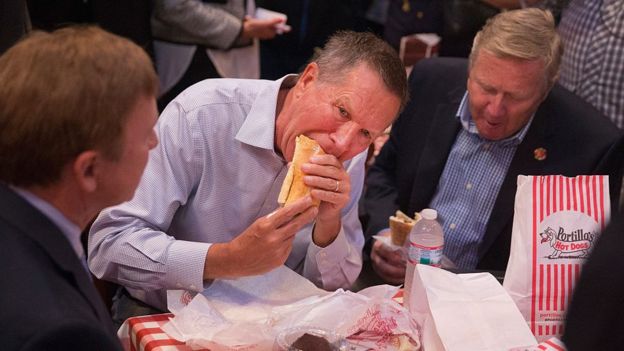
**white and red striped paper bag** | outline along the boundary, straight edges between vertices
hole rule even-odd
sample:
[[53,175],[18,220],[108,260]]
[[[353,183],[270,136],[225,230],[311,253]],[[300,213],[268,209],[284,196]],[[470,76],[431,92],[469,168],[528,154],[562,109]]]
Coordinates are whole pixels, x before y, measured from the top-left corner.
[[599,234],[605,227],[610,217],[610,206],[608,176],[579,176],[572,178],[561,176],[521,176],[518,179],[512,234],[511,251],[503,285],[515,302],[539,342],[562,335],[565,313],[582,266],[596,242]]

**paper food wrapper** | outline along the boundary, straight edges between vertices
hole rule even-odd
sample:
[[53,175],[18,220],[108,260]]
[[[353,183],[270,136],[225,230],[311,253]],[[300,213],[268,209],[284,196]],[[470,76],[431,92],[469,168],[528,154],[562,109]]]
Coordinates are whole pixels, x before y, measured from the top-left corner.
[[398,350],[388,341],[397,336],[409,336],[414,342],[413,350],[419,350],[419,333],[415,321],[401,305],[391,299],[398,289],[387,285],[366,289],[359,293],[340,290],[331,293],[320,289],[298,274],[283,266],[264,275],[231,280],[216,280],[203,292],[192,297],[187,291],[177,290],[168,292],[168,303],[170,311],[176,315],[162,328],[166,333],[194,348],[208,348],[213,351],[224,350],[273,350],[276,334],[286,329],[302,326],[330,330],[352,339],[352,345],[366,344],[377,350]]
[[572,178],[561,176],[518,176],[510,257],[503,284],[517,305],[531,329],[539,341],[562,335],[566,309],[571,298],[583,264],[597,240],[600,232],[604,229],[610,217],[610,208],[608,176],[580,176]]
[[500,351],[519,347],[536,345],[537,343],[513,301],[496,279],[490,273],[455,274],[438,268],[419,264],[414,271],[413,292],[403,299],[409,299],[410,311],[422,329],[421,341],[424,350],[429,351],[445,350],[450,351]]

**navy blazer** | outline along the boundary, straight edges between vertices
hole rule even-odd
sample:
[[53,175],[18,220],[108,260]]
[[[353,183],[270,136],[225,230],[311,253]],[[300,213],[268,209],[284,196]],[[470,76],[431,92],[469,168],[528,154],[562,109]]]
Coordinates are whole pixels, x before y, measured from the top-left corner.
[[[467,77],[467,60],[454,58],[435,58],[421,61],[414,68],[409,79],[410,101],[393,126],[389,141],[384,146],[367,176],[362,218],[366,225],[367,248],[370,248],[370,237],[388,226],[388,217],[398,209],[406,213],[413,213],[427,207],[432,199],[450,152],[461,126],[455,115],[466,89]],[[598,111],[578,97],[556,84],[538,109],[527,133],[515,153],[499,192],[482,241],[478,250],[479,260],[477,269],[505,270],[509,256],[517,175],[560,175],[569,176],[599,174],[608,174],[612,209],[616,209],[622,177],[622,165],[624,158],[624,138],[621,131]],[[540,161],[534,157],[534,151],[537,147],[547,149],[547,159]]]
[[122,350],[114,329],[108,312],[91,281],[87,272],[67,239],[59,229],[44,215],[5,185],[0,183],[0,329],[2,350]]

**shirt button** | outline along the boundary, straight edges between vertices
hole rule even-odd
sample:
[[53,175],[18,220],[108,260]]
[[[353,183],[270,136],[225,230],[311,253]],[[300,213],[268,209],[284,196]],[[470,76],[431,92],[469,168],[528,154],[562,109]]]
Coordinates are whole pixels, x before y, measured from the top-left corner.
[[192,290],[196,290],[196,286],[195,285],[191,285],[188,287]]
[[416,13],[416,17],[419,19],[422,19],[424,15],[425,14],[421,11],[419,11]]
[[450,229],[455,229],[456,228],[456,224],[455,223],[451,223],[450,225]]
[[471,183],[467,183],[466,185],[466,189],[468,190],[472,189],[473,185]]
[[322,252],[321,255],[321,257],[325,258],[326,256],[327,258],[327,253],[326,252]]

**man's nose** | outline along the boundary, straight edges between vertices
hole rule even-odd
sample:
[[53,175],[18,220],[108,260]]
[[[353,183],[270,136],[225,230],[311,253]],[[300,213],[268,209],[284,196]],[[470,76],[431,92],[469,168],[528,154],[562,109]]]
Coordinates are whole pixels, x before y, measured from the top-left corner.
[[505,106],[504,95],[502,94],[498,94],[494,96],[490,99],[490,100],[487,107],[487,112],[492,116],[501,116],[505,114],[506,107]]
[[352,122],[348,122],[339,127],[333,135],[333,140],[335,152],[335,156],[339,158],[352,147],[356,138],[360,128],[356,123]]

